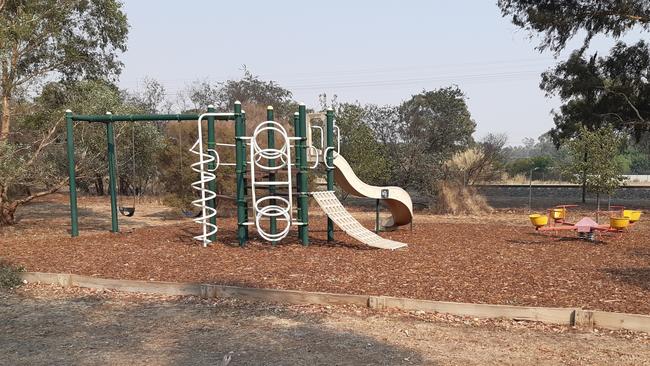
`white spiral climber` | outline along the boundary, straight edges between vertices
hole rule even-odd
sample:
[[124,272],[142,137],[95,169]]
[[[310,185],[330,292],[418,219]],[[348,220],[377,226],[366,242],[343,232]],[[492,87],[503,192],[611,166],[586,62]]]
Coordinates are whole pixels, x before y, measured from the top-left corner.
[[[292,204],[292,188],[291,157],[289,139],[286,131],[282,125],[273,121],[265,121],[257,126],[251,138],[250,159],[252,163],[251,168],[252,199],[255,217],[255,224],[259,235],[264,239],[268,241],[277,241],[286,237],[289,232],[292,222],[291,216]],[[264,148],[260,147],[257,141],[257,136],[269,129],[278,133],[282,139],[282,146],[279,148]],[[286,181],[258,181],[255,171],[257,169],[269,172],[276,171],[286,167],[288,177]],[[283,187],[288,189],[288,199],[284,197],[272,195],[257,198],[256,193],[256,188],[261,187],[266,187],[270,186]],[[277,220],[286,222],[284,229],[274,234],[266,232],[260,224],[260,219],[275,217]],[[269,166],[262,163],[263,160],[275,160],[281,162],[276,166]],[[275,204],[271,203],[275,200]]]
[[[191,152],[198,155],[198,161],[190,165],[194,172],[199,173],[200,179],[191,183],[192,188],[200,192],[201,197],[191,202],[193,205],[201,209],[201,214],[192,221],[202,225],[202,234],[193,237],[201,242],[204,247],[211,243],[209,237],[217,233],[218,227],[210,222],[210,218],[217,216],[217,210],[206,203],[216,198],[216,193],[208,189],[206,184],[216,179],[216,175],[213,172],[219,167],[220,161],[217,151],[213,149],[208,149],[204,150],[203,146],[202,125],[201,121],[205,116],[218,115],[217,113],[204,113],[197,120],[198,136],[197,140],[189,150]],[[213,162],[215,163],[214,169],[209,169],[208,165]]]

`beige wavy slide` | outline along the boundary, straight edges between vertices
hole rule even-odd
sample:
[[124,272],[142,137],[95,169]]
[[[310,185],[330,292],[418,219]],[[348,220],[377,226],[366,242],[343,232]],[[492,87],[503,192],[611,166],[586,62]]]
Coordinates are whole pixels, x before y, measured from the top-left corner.
[[413,204],[410,196],[404,189],[394,186],[373,186],[365,183],[359,179],[343,156],[335,153],[333,164],[335,168],[334,175],[336,184],[345,191],[356,196],[377,199],[381,199],[387,206],[393,216],[385,220],[380,225],[385,229],[393,229],[405,225],[410,224],[413,218]]

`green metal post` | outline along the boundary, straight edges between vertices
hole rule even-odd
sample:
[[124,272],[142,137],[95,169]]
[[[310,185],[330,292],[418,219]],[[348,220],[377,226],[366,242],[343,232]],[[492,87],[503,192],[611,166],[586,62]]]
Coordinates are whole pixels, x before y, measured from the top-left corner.
[[79,235],[78,222],[78,212],[77,201],[76,180],[74,150],[74,138],[72,114],[71,110],[66,110],[65,114],[66,122],[66,131],[67,153],[68,164],[69,184],[70,215],[71,221],[71,236],[75,237]]
[[[209,150],[216,150],[215,129],[215,116],[208,116],[207,120],[208,134],[208,141],[207,146]],[[211,191],[216,193],[217,186],[216,185],[216,179],[208,182],[208,189]],[[216,198],[215,198],[206,203],[208,206],[216,210]],[[215,214],[214,216],[210,218],[210,223],[216,226],[217,222],[217,218]],[[207,113],[212,113],[216,111],[215,110],[213,105],[209,105],[207,109]],[[214,170],[216,165],[215,162],[211,162],[207,165],[210,170]],[[210,240],[214,242],[216,239],[216,233],[209,237],[209,241]],[[214,155],[211,151],[210,154],[214,156]]]
[[375,233],[379,233],[380,229],[379,222],[380,204],[380,200],[378,199],[376,199],[376,203],[375,228]]
[[[271,149],[275,148],[275,138],[273,129],[269,129],[267,132],[267,147]],[[277,217],[270,217],[270,232],[272,236],[277,233]],[[274,121],[274,111],[272,106],[267,106],[267,121]],[[276,181],[276,176],[275,171],[271,170],[269,173],[269,181]],[[269,195],[276,195],[276,186],[270,185],[268,189],[269,191]],[[275,167],[275,159],[271,159],[267,162],[269,167]],[[274,199],[270,201],[270,205],[276,205],[276,200]],[[274,245],[277,243],[275,241],[271,243]]]
[[[327,183],[327,191],[334,191],[334,179],[333,156],[333,149],[327,149],[326,160],[327,173],[326,177]],[[334,120],[334,114],[333,109],[329,108],[326,113],[326,147],[334,147],[334,136],[333,132]],[[327,241],[334,241],[334,224],[332,220],[328,216],[327,221]]]
[[119,232],[118,224],[117,205],[116,173],[114,130],[113,127],[113,122],[107,122],[106,125],[108,149],[109,184],[109,188],[111,209],[111,232]]
[[[244,204],[246,220],[247,222],[249,218],[249,209],[247,201],[249,181],[247,177],[247,163],[249,155],[248,154],[246,141],[242,144],[243,148],[243,157],[244,155],[243,164],[244,190],[244,200],[247,202]],[[246,113],[243,109],[241,112],[243,124],[243,135],[245,136],[247,135],[246,118]],[[245,232],[245,238],[247,242],[249,239],[249,231],[247,226]]]
[[306,124],[306,108],[304,104],[300,104],[299,109],[299,130],[300,134],[299,147],[300,162],[299,169],[299,179],[298,177],[299,191],[300,221],[302,224],[299,228],[300,239],[305,246],[309,244],[308,229],[308,206],[309,202],[308,193],[308,179],[306,135],[307,137]]
[[240,246],[245,245],[248,230],[245,224],[247,221],[246,208],[247,204],[245,196],[245,181],[244,177],[245,173],[245,142],[241,139],[245,134],[245,129],[241,111],[241,104],[238,100],[234,105],[235,121],[236,167],[237,197],[238,238]]
[[[299,141],[296,141],[294,145],[295,147],[294,151],[295,155],[295,166],[297,171],[296,176],[295,182],[299,182],[299,178],[300,174],[299,169],[300,166]],[[299,114],[299,112],[295,112],[293,120],[294,136],[296,137],[300,137]],[[301,216],[301,208],[298,202],[297,209],[297,219],[300,220]],[[299,228],[298,233],[298,237],[300,238],[301,232]],[[299,191],[299,189],[296,190]]]

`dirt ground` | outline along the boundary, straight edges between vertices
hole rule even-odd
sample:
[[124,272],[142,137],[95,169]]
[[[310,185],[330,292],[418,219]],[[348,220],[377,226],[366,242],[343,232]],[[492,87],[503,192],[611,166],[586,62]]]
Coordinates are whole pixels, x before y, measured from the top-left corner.
[[[417,215],[412,232],[407,228],[381,235],[410,244],[407,249],[394,252],[367,248],[337,230],[335,243],[325,242],[325,219],[317,207],[310,210],[311,246],[305,247],[298,244],[295,231],[277,247],[257,241],[255,231],[251,230],[251,243],[243,249],[236,246],[235,221],[230,218],[219,219],[218,242],[207,248],[200,247],[191,237],[200,231],[199,226],[163,206],[152,203],[139,205],[136,216],[121,221],[122,234],[107,233],[110,224],[107,203],[96,199],[82,200],[81,237],[69,239],[65,196],[54,196],[23,209],[20,225],[0,233],[0,256],[33,271],[72,273],[112,278],[193,282],[341,293],[381,295],[448,301],[538,306],[575,307],[650,315],[650,225],[643,220],[629,232],[622,235],[605,237],[597,244],[577,240],[572,236],[541,235],[533,230],[524,213],[503,211],[485,217]],[[368,227],[372,227],[374,214],[370,212],[355,212],[356,216]]]
[[431,314],[382,311],[351,307],[287,306],[231,300],[203,300],[195,298],[151,296],[30,284],[14,292],[0,292],[0,363],[8,365],[94,365],[117,364],[144,365],[225,365],[224,358],[230,359],[230,365],[483,365],[495,364],[650,365],[650,340],[647,334],[601,331],[587,332],[568,328],[501,320],[482,320]]

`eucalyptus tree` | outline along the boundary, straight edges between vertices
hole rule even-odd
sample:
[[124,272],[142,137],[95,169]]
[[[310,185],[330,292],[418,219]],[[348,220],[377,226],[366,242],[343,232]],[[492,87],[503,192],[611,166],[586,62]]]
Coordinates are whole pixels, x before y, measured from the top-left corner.
[[125,51],[128,31],[128,23],[120,2],[116,0],[4,0],[0,9],[0,91],[2,102],[2,115],[0,133],[0,141],[9,138],[12,133],[12,112],[17,102],[15,96],[26,90],[31,90],[45,80],[54,78],[69,81],[85,78],[110,79],[118,75],[122,66],[117,54]]
[[542,34],[543,38],[537,48],[542,51],[548,49],[557,53],[565,48],[569,40],[584,33],[583,45],[581,51],[585,50],[595,35],[604,35],[619,38],[634,28],[646,30],[650,29],[650,3],[646,0],[516,0],[498,0],[497,3],[504,17],[509,17],[513,24],[527,30],[532,34]]
[[572,54],[567,61],[562,62],[552,69],[542,74],[541,88],[549,95],[557,96],[563,101],[558,111],[554,111],[555,126],[550,133],[557,146],[564,140],[576,136],[582,125],[593,131],[608,125],[619,131],[627,133],[637,141],[650,130],[650,48],[646,42],[641,41],[630,46],[620,42],[612,49],[609,55],[602,57],[595,55],[587,58],[577,51]]

